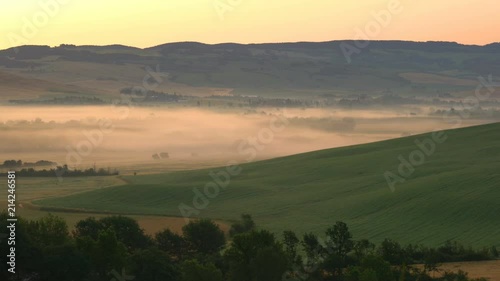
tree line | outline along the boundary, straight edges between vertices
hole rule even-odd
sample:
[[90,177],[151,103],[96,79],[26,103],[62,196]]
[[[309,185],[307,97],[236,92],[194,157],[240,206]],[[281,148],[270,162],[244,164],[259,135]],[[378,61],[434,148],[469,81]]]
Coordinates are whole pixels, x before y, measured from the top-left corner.
[[[16,171],[17,176],[24,177],[57,177],[57,175],[63,175],[66,177],[71,177],[94,176],[108,176],[119,175],[119,171],[115,170],[100,168],[99,169],[93,168],[85,169],[81,170],[77,169],[70,170],[66,164],[62,166],[57,166],[56,168],[48,169],[36,170],[33,168],[25,168]],[[0,176],[6,176],[6,173],[0,173]]]
[[50,161],[44,160],[40,160],[36,162],[24,162],[21,160],[5,160],[0,166],[0,168],[11,168],[30,167],[50,166],[55,166],[58,164],[57,163]]
[[[499,257],[496,248],[476,250],[464,247],[458,243],[450,241],[437,248],[431,248],[419,245],[402,246],[395,241],[388,239],[377,245],[365,239],[355,241],[345,222],[337,222],[326,230],[323,238],[311,233],[306,233],[300,237],[290,230],[278,235],[257,227],[251,216],[246,214],[238,221],[233,223],[227,236],[214,221],[208,219],[192,220],[182,228],[182,233],[176,233],[167,228],[152,235],[147,235],[134,219],[122,216],[113,216],[97,219],[92,217],[79,221],[71,232],[64,220],[56,216],[49,215],[37,220],[19,219],[16,228],[17,239],[16,274],[7,273],[6,253],[9,246],[1,242],[0,280],[67,281],[108,281],[113,280],[162,281],[279,281],[284,280],[331,281],[465,281],[470,280],[464,272],[455,273],[447,272],[436,273],[438,263],[450,261],[481,260],[495,259]],[[0,216],[0,229],[5,229],[8,216],[4,211]]]

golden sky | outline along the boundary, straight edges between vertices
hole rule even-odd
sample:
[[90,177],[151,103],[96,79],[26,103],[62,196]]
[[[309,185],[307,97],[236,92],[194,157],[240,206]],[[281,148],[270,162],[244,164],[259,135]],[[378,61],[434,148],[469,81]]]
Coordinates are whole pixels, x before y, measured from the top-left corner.
[[[452,41],[468,44],[486,44],[500,41],[500,1],[495,0],[271,0],[66,0],[0,0],[0,49],[26,44],[55,46],[62,43],[82,45],[97,45],[120,44],[141,47],[148,47],[169,42],[186,41],[197,41],[207,43],[235,42],[244,43],[311,41],[325,41],[357,38],[363,36],[373,40]],[[377,23],[375,14],[384,15]],[[359,35],[359,30],[368,35]]]

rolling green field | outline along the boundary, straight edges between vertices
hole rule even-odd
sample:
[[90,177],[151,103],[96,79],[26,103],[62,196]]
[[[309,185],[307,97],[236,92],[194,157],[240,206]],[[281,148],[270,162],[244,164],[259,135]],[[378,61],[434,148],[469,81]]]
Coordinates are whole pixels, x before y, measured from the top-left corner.
[[[38,177],[28,178],[18,177],[16,193],[17,204],[16,211],[17,215],[23,218],[33,220],[39,219],[51,213],[64,219],[68,224],[71,230],[75,226],[78,221],[91,217],[101,218],[111,215],[103,212],[94,212],[83,210],[74,210],[51,208],[47,208],[36,206],[31,203],[33,200],[50,198],[78,194],[78,193],[121,185],[125,183],[120,176],[109,176],[107,177],[67,177],[61,182],[56,178],[48,178]],[[173,231],[180,233],[182,228],[187,223],[183,218],[162,216],[144,215],[130,215],[131,218],[136,219],[145,232],[152,235],[161,230],[167,227]],[[222,230],[228,232],[229,226],[223,222],[217,221]],[[7,210],[7,200],[0,202],[0,210]]]
[[[376,242],[386,238],[392,238],[404,243],[422,243],[426,245],[437,245],[448,239],[453,239],[474,247],[500,245],[500,156],[500,123],[445,131],[446,142],[436,144],[435,152],[425,158],[425,163],[415,167],[415,172],[403,183],[397,184],[393,193],[390,189],[384,176],[385,171],[397,172],[400,155],[407,159],[412,152],[418,149],[414,141],[431,139],[431,134],[427,134],[356,146],[325,150],[241,165],[241,174],[231,177],[229,184],[215,198],[209,199],[209,205],[199,211],[199,216],[223,220],[235,220],[242,213],[251,213],[258,225],[276,232],[292,229],[300,233],[311,231],[320,234],[336,221],[341,220],[349,224],[356,238],[368,238]],[[226,168],[175,172],[164,174],[124,177],[128,184],[85,192],[72,195],[35,201],[39,205],[44,207],[77,208],[102,212],[180,216],[179,203],[193,206],[194,188],[203,191],[203,187],[213,180],[208,173],[222,171]]]

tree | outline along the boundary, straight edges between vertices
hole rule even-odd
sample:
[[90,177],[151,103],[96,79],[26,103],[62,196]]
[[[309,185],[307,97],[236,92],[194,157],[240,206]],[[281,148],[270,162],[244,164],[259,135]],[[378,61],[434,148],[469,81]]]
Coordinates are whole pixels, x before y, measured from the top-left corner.
[[327,249],[328,254],[323,264],[323,269],[335,276],[342,276],[342,268],[347,267],[347,254],[353,249],[354,243],[352,240],[352,236],[349,231],[348,226],[343,222],[339,221],[332,227],[328,228],[326,232],[327,238]]
[[499,257],[499,253],[496,247],[494,246],[493,245],[490,249],[490,255],[495,259]]
[[420,244],[415,245],[411,244],[408,244],[403,250],[406,259],[406,263],[423,263],[426,254],[429,250],[427,248]]
[[194,260],[189,260],[184,262],[181,266],[181,276],[180,280],[183,281],[224,281],[223,277],[222,272],[218,269],[213,264],[201,265],[198,261]]
[[316,263],[322,256],[324,252],[324,248],[319,242],[317,236],[311,233],[304,234],[301,244],[303,244],[302,245],[307,258],[307,262],[311,264],[312,263]]
[[353,243],[351,234],[346,223],[339,221],[332,227],[326,230],[326,234],[328,238],[328,245],[335,254],[344,259],[347,255],[353,248],[354,243]]
[[5,160],[3,164],[4,167],[8,168],[12,168],[19,167],[23,166],[23,162],[20,160]]
[[283,234],[283,241],[285,248],[285,252],[286,252],[290,262],[294,265],[297,261],[298,256],[297,255],[298,246],[300,241],[297,237],[293,231],[284,231]]
[[274,281],[281,281],[285,273],[289,267],[289,265],[287,257],[281,246],[277,243],[270,246],[263,248],[256,252],[255,258],[251,265],[251,269],[255,275],[255,281],[265,280]]
[[466,252],[464,247],[457,242],[458,241],[447,240],[442,246],[438,248],[438,252],[439,252],[450,257],[461,255],[462,255]]
[[249,233],[240,234],[235,236],[229,248],[224,255],[229,267],[228,271],[229,279],[235,281],[258,281],[262,280],[271,281],[280,281],[288,267],[288,263],[287,256],[281,244],[277,242],[273,234],[263,230],[258,232],[254,231]]
[[326,251],[324,247],[320,243],[317,236],[312,233],[307,233],[303,235],[301,243],[304,252],[306,257],[303,270],[299,273],[310,277],[314,279],[319,279],[322,273],[319,266],[323,259]]
[[86,236],[91,238],[95,240],[97,240],[98,235],[99,233],[103,228],[102,224],[93,217],[89,217],[89,218],[82,220],[79,221],[75,226],[75,228],[72,233],[74,237],[81,237]]
[[169,229],[166,229],[155,234],[155,239],[156,243],[159,249],[167,253],[174,261],[178,261],[182,260],[184,256],[188,255],[187,243],[183,237],[173,232]]
[[145,234],[143,229],[141,229],[137,221],[131,218],[122,216],[111,216],[97,220],[93,217],[82,220],[77,223],[73,234],[76,237],[88,237],[96,241],[99,233],[111,228],[117,237],[117,239],[125,245],[130,252],[137,249],[144,249],[151,245],[152,245],[152,239]]
[[11,267],[6,263],[10,260],[7,256],[9,253],[12,246],[7,242],[9,238],[8,232],[4,234],[4,231],[8,231],[7,227],[11,224],[6,220],[11,218],[6,211],[0,211],[0,238],[0,253],[3,253],[0,257],[0,280],[26,280],[32,277],[34,272],[38,272],[43,270],[43,255],[42,248],[44,246],[34,242],[36,233],[28,231],[30,222],[20,217],[17,218],[17,222],[15,226],[16,240],[17,241],[15,247],[16,248],[15,257],[17,266],[15,272],[15,278],[12,278],[12,274],[7,269]]
[[242,214],[241,217],[241,221],[236,222],[232,224],[228,234],[232,237],[237,234],[248,232],[249,232],[255,229],[255,223],[252,218],[251,215],[247,214]]
[[105,279],[109,272],[123,268],[125,264],[127,253],[126,247],[118,240],[115,232],[111,229],[107,229],[101,231],[98,235],[97,240],[94,240],[90,237],[85,236],[77,238],[77,248],[89,257],[93,270],[94,279]]
[[143,229],[139,225],[136,220],[128,217],[120,216],[111,216],[103,218],[99,221],[102,226],[102,229],[111,229],[115,232],[118,239],[120,241],[129,249],[129,251],[136,249],[144,249],[148,247],[152,244],[152,239],[145,234]]
[[60,245],[64,243],[69,240],[69,234],[68,227],[64,219],[50,214],[36,221],[30,221],[28,225],[28,232],[29,234],[37,245],[44,246]]
[[171,262],[170,257],[165,253],[155,248],[151,248],[144,250],[139,250],[133,254],[131,258],[132,262],[132,271],[131,275],[135,277],[137,280],[146,281],[161,281],[178,280],[178,273],[176,269]]
[[360,261],[365,257],[368,255],[373,254],[375,249],[375,244],[371,243],[370,241],[366,239],[361,239],[363,240],[355,241],[353,247],[354,253],[358,261]]
[[369,255],[362,260],[361,267],[363,268],[371,270],[375,273],[378,280],[393,280],[393,276],[390,264],[386,261],[379,257],[373,255]]
[[336,252],[330,252],[332,253],[328,253],[321,263],[320,270],[324,275],[327,275],[323,278],[326,280],[336,280],[341,279],[342,274],[342,270],[346,265],[346,264],[343,257],[338,255]]
[[43,250],[43,269],[39,271],[41,281],[42,280],[63,280],[72,281],[85,280],[90,271],[90,263],[86,256],[76,248],[74,244],[66,243],[62,245],[48,246]]
[[393,240],[389,239],[385,239],[381,244],[378,249],[378,253],[382,258],[390,263],[390,264],[395,265],[401,265],[404,261],[404,254],[401,245],[397,242]]
[[184,238],[188,243],[192,251],[206,255],[210,255],[219,252],[226,243],[225,236],[223,232],[213,221],[206,219],[203,219],[195,221],[191,221],[186,225],[182,229]]

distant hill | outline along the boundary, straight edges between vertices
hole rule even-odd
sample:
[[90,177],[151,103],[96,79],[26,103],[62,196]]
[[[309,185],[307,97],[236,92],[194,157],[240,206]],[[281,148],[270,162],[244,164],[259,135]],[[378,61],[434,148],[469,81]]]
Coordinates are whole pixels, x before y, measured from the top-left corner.
[[[388,171],[397,175],[401,157],[407,160],[413,152],[419,150],[415,142],[432,139],[432,134],[427,134],[361,145],[319,151],[242,165],[242,174],[231,177],[228,186],[216,196],[208,199],[209,205],[200,210],[198,216],[217,219],[234,220],[242,213],[251,213],[262,227],[278,232],[288,229],[297,230],[302,233],[310,231],[320,234],[324,229],[340,220],[347,222],[352,228],[355,238],[369,238],[376,241],[386,238],[392,238],[405,243],[423,243],[429,245],[438,245],[449,239],[455,239],[467,245],[480,246],[500,245],[500,203],[500,123],[447,131],[445,143],[435,143],[435,151],[425,158],[425,163],[415,167],[414,173],[406,177],[406,182],[396,184],[392,191],[384,175]],[[125,177],[129,184],[65,197],[42,200],[35,203],[47,207],[61,207],[134,214],[150,214],[168,216],[180,216],[179,204],[183,203],[193,208],[194,188],[203,192],[204,185],[213,181],[209,173],[226,170],[216,168],[211,170],[186,171],[163,174]]]
[[32,98],[37,97],[43,93],[84,93],[90,91],[81,87],[55,82],[38,79],[18,74],[15,74],[0,70],[0,97],[7,99]]
[[[465,85],[453,82],[462,79],[477,81],[478,76],[500,76],[500,43],[495,43],[484,46],[464,45],[446,42],[369,41],[363,49],[355,41],[332,41],[330,42],[308,42],[261,44],[242,44],[228,43],[212,45],[194,42],[171,43],[143,49],[119,45],[103,46],[83,46],[63,45],[52,48],[45,46],[24,46],[0,51],[0,67],[16,70],[37,66],[44,67],[65,62],[107,65],[115,70],[118,82],[123,82],[131,80],[123,75],[120,81],[120,66],[156,67],[169,74],[169,82],[192,87],[207,87],[232,89],[234,94],[258,94],[264,96],[315,96],[323,94],[378,94],[390,91],[403,95],[434,96],[438,94],[469,92],[475,90],[475,85]],[[435,79],[408,79],[407,73],[442,76],[447,83],[435,83]],[[60,70],[67,73],[76,73],[74,64],[71,68]],[[354,51],[346,58],[346,48]]]

